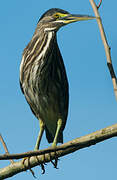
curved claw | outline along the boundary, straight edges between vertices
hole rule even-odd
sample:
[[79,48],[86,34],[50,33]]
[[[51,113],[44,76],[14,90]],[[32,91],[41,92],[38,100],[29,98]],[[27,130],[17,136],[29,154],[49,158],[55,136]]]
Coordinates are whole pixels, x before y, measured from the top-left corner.
[[59,160],[57,156],[56,151],[54,152],[55,154],[55,160],[53,162],[51,155],[51,153],[49,153],[50,157],[50,162],[53,164],[54,168],[58,169],[57,165],[58,167],[58,160]]
[[53,164],[54,168],[59,169],[57,166],[58,164],[58,160],[56,158],[55,161],[50,160],[51,163]]
[[45,168],[44,164],[39,164],[41,165],[42,173],[43,174],[45,174]]
[[[42,171],[42,174],[45,174],[45,166],[43,166],[47,164],[45,163],[40,163],[38,158],[39,157],[35,156],[38,162],[41,167]],[[44,156],[44,158],[45,158],[45,157]]]
[[22,163],[25,168],[26,168],[25,164],[26,158],[28,161],[28,166],[29,170],[35,179],[36,177],[34,171],[31,169],[30,164],[30,157],[26,157],[22,159]]
[[58,159],[59,161],[58,157],[55,157],[55,168],[58,169],[60,169],[56,166],[58,166]]

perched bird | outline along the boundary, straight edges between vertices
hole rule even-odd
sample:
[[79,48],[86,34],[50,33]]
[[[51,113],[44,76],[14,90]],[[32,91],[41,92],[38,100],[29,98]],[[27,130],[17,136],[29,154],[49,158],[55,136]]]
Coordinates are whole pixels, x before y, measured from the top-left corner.
[[53,8],[43,14],[38,23],[34,34],[31,40],[27,46],[24,50],[20,67],[20,85],[23,93],[34,115],[36,116],[40,123],[40,130],[35,147],[35,150],[39,149],[40,142],[45,129],[47,139],[50,144],[51,142],[53,147],[57,147],[56,146],[58,142],[63,143],[63,131],[65,127],[68,113],[69,95],[69,90],[67,77],[65,68],[61,54],[57,43],[57,39],[56,34],[59,28],[70,23],[78,21],[85,20],[93,19],[94,17],[86,15],[73,15],[68,12],[61,9]]

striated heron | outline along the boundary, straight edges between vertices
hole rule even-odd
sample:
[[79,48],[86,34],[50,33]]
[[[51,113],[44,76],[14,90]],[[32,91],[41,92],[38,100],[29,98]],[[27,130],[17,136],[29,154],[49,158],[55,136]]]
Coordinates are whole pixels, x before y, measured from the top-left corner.
[[51,142],[53,147],[56,147],[58,142],[63,143],[63,131],[65,127],[68,113],[69,93],[68,82],[65,67],[63,61],[57,42],[56,33],[59,29],[61,27],[70,23],[78,21],[93,19],[94,17],[86,15],[75,15],[61,9],[53,8],[44,13],[38,22],[37,27],[33,36],[31,40],[27,46],[24,50],[20,67],[20,83],[22,91],[32,111],[39,121],[40,123],[40,129],[39,133],[35,147],[35,150],[39,149],[40,142],[45,129],[47,139],[50,144]]

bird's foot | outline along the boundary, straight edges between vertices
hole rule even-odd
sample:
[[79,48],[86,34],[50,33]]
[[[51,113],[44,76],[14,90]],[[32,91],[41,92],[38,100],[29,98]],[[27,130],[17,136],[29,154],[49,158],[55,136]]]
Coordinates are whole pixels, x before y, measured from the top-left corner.
[[54,154],[55,152],[55,157],[53,161],[51,154],[50,152],[49,156],[50,154],[50,162],[53,164],[54,168],[58,169],[57,165],[58,167],[58,159],[59,161],[56,151],[56,144],[53,143],[52,146],[54,148],[55,148]]
[[[27,169],[25,170],[29,169],[29,170],[35,179],[36,177],[34,172],[31,168],[30,163],[30,158],[32,157],[26,157],[22,159],[22,162],[23,166]],[[28,162],[25,162],[26,161]]]
[[[35,158],[36,158],[38,162],[41,167],[42,171],[42,174],[45,174],[45,166],[43,166],[47,164],[45,163],[40,163],[38,157],[36,155]],[[34,151],[40,150],[39,149],[39,144],[36,144],[35,149],[34,147]],[[46,160],[45,159],[45,155],[42,156],[42,161]]]
[[[29,169],[29,170],[33,176],[35,178],[36,178],[35,174],[31,167],[30,162],[30,158],[32,157],[26,157],[22,159],[22,163],[26,170]],[[38,163],[41,167],[42,171],[42,174],[46,173],[45,172],[45,167],[46,163],[40,163],[38,157],[36,156],[34,157],[37,159]],[[42,162],[44,158],[45,160],[45,156],[43,154],[42,160]]]
[[[45,167],[46,163],[41,163],[39,159],[38,160],[38,156],[35,156],[36,160],[37,158],[38,163],[41,167],[42,171],[42,174],[45,174]],[[45,155],[42,155],[42,161],[45,161]]]

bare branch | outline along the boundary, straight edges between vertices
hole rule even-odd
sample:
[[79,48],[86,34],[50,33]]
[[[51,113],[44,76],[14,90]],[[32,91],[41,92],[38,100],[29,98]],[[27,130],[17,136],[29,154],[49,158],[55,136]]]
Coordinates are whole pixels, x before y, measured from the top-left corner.
[[100,32],[102,41],[103,41],[104,46],[107,59],[107,65],[112,79],[115,95],[117,101],[117,80],[114,70],[112,63],[111,57],[110,48],[108,44],[106,36],[104,30],[101,19],[99,14],[98,9],[94,1],[95,0],[89,0],[94,11],[96,17]]
[[[1,134],[0,135],[0,140],[3,146],[7,156],[8,154],[9,156],[9,152],[6,144]],[[13,163],[15,162],[11,159],[10,158],[11,163]]]
[[[33,156],[31,157],[30,158],[30,168],[29,165],[28,157],[25,161],[25,167],[22,160],[18,162],[16,162],[0,170],[0,178],[1,180],[5,178],[11,177],[16,174],[36,166],[38,165],[42,165],[47,162],[50,162],[57,157],[61,157],[76,151],[80,149],[88,147],[95,144],[103,141],[112,137],[117,136],[117,124],[111,126],[100,130],[73,140],[66,143],[62,145],[57,147],[56,149],[50,148],[44,150],[33,152],[29,152],[25,153],[25,156]],[[15,159],[16,157],[16,155],[12,156],[12,158]],[[11,155],[7,155],[8,160],[10,156]],[[20,153],[20,158],[22,157]],[[0,156],[1,159],[3,157],[1,156]],[[17,156],[18,158],[18,153]],[[42,155],[37,155],[40,154]],[[35,156],[36,154],[36,158]]]

